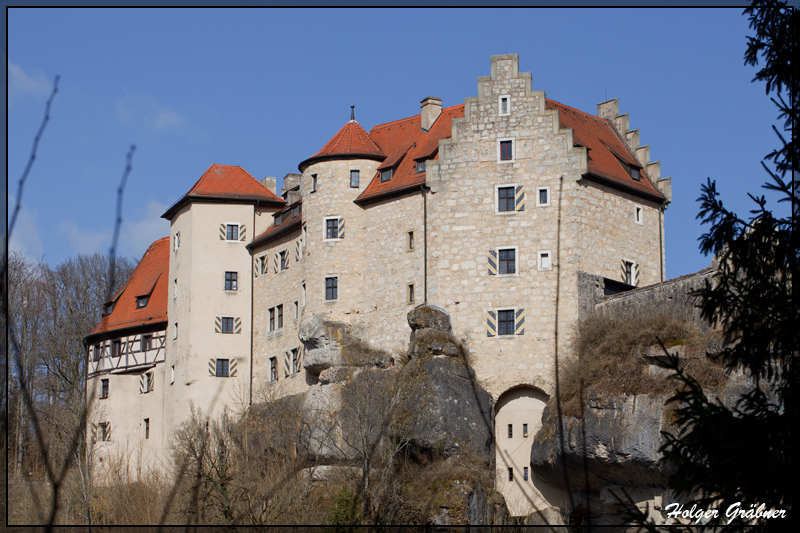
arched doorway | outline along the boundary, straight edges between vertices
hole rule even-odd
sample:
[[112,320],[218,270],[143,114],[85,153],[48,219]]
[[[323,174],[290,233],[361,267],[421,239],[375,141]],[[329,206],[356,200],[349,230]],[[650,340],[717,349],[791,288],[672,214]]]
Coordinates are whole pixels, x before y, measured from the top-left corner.
[[538,389],[528,386],[519,386],[508,390],[499,397],[495,405],[496,488],[505,498],[511,516],[527,515],[532,512],[550,507],[563,507],[564,492],[540,480],[532,471],[530,465],[531,449],[534,435],[542,427],[542,415],[548,396]]

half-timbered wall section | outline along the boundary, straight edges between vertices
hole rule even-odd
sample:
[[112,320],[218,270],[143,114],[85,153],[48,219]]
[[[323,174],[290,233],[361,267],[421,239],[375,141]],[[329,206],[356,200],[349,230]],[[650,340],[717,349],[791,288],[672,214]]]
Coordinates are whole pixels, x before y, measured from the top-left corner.
[[91,378],[97,373],[108,372],[132,371],[139,368],[150,367],[165,361],[166,353],[165,347],[166,330],[159,330],[133,334],[97,342],[89,347],[89,354],[88,371]]

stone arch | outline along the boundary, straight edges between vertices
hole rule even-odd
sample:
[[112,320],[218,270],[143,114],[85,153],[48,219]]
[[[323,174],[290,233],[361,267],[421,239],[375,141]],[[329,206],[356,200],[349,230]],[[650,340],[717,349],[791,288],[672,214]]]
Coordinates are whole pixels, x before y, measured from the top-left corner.
[[[538,388],[528,385],[517,385],[508,389],[499,396],[495,404],[495,435],[496,489],[504,495],[511,516],[521,516],[552,507],[562,507],[565,495],[561,490],[546,483],[535,475],[530,464],[531,449],[535,433],[542,427],[542,415],[549,396]],[[509,473],[509,469],[513,469],[513,480]]]

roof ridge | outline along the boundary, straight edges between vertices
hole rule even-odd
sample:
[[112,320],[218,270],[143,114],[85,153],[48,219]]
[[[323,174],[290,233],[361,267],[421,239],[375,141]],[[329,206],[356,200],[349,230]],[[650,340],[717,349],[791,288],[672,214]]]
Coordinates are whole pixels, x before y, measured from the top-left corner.
[[565,108],[576,112],[598,121],[602,122],[606,122],[612,124],[607,119],[603,119],[592,114],[562,103],[551,99],[546,98],[546,100],[554,104],[561,106]]
[[[416,117],[421,116],[421,113],[411,116],[379,124],[373,125],[370,131],[372,131],[376,128],[412,119]],[[445,112],[458,107],[463,107],[466,105],[463,103],[457,104],[446,108],[442,108],[441,113]]]

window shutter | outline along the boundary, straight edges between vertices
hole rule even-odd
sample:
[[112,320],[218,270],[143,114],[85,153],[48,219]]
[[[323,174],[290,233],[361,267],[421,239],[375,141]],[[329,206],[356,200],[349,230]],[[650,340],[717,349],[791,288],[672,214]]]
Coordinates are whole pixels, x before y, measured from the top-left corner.
[[298,240],[295,244],[295,257],[297,262],[301,261],[300,260],[300,252],[301,242]]
[[285,366],[284,370],[285,374],[285,378],[292,374],[291,373],[291,352],[287,350],[284,354],[284,360]]
[[489,310],[487,318],[487,337],[492,337],[496,336],[497,327],[496,322],[496,314],[493,310]]
[[220,333],[222,332],[222,328],[221,323],[222,317],[215,317],[215,333]]
[[110,441],[111,439],[111,435],[112,427],[110,422],[106,422],[106,432],[104,436],[104,440]]
[[150,374],[150,380],[148,392],[150,392],[154,391],[155,374],[152,372]]
[[210,359],[209,360],[209,376],[211,377],[215,377],[216,375],[216,359],[212,358]]
[[245,241],[246,239],[246,226],[242,223],[239,227],[239,233],[240,241]]
[[258,278],[259,276],[259,258],[254,257],[253,262],[253,270],[254,278]]
[[236,377],[237,373],[237,359],[231,359],[229,362],[229,377]]
[[220,240],[226,240],[226,224],[220,224]]
[[497,254],[496,250],[490,250],[488,256],[488,271],[489,275],[497,275]]
[[241,323],[241,319],[240,317],[236,317],[235,319],[234,317],[234,333],[237,334],[241,334],[242,325]]
[[620,267],[620,277],[621,281],[625,282],[626,281],[625,262],[624,260],[621,260]]
[[639,264],[638,263],[633,265],[633,285],[639,287],[640,271]]
[[516,186],[515,205],[517,211],[524,211],[525,207],[525,199],[524,186]]
[[515,330],[515,335],[524,335],[525,315],[525,309],[519,309],[516,311]]
[[275,254],[273,258],[274,272],[277,273],[279,272],[279,255],[277,254]]
[[145,374],[141,374],[140,376],[139,385],[139,393],[142,394],[146,392],[145,389],[146,385],[145,380]]
[[92,423],[91,426],[91,442],[94,444],[97,440],[97,434],[98,426],[96,423]]
[[343,239],[345,235],[345,223],[344,218],[340,218],[339,221],[339,228],[338,237],[339,239]]

